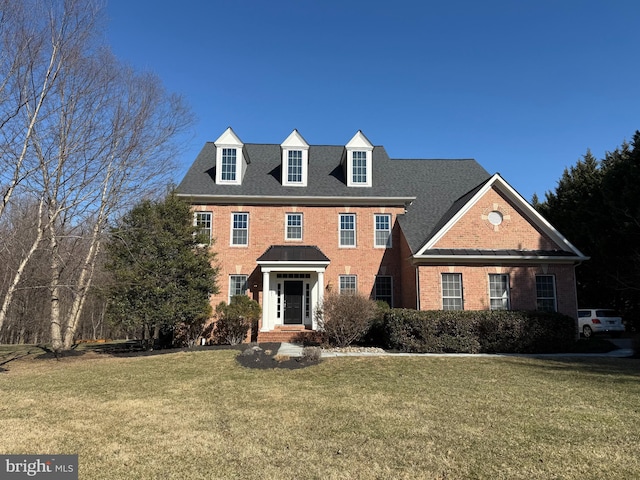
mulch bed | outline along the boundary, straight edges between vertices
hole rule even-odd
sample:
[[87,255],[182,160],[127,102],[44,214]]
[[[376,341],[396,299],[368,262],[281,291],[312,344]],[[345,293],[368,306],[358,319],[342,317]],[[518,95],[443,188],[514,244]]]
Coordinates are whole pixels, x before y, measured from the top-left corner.
[[246,346],[243,350],[236,358],[239,364],[246,368],[259,369],[287,369],[292,370],[319,364],[321,360],[313,360],[303,357],[292,357],[278,356],[277,353],[281,343],[262,343],[257,345]]

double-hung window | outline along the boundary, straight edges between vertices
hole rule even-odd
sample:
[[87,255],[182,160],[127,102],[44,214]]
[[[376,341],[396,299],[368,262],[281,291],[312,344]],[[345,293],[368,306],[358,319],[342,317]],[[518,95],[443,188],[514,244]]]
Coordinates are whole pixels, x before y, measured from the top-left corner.
[[238,246],[248,246],[248,213],[232,213],[232,220],[231,245]]
[[339,247],[356,247],[356,214],[339,214]]
[[339,294],[355,294],[357,291],[357,275],[339,275]]
[[198,238],[206,245],[211,245],[212,230],[211,221],[212,216],[211,212],[195,212],[194,217],[194,223],[197,229]]
[[391,214],[374,214],[374,246],[377,247],[389,248],[392,246],[391,233]]
[[224,181],[235,182],[236,178],[237,156],[235,148],[222,148],[222,160],[221,165],[222,169],[221,176],[221,180]]
[[287,213],[286,216],[286,240],[302,240],[303,236],[303,217],[302,213]]
[[352,184],[367,184],[367,151],[352,151]]
[[240,295],[245,295],[248,289],[247,279],[247,275],[230,275],[229,294],[229,301],[233,296]]
[[393,299],[392,276],[376,276],[375,281],[375,287],[374,291],[375,295],[375,300],[379,300],[384,301],[391,307],[393,306]]
[[458,273],[444,273],[442,276],[442,292],[443,310],[463,310],[462,274]]
[[298,183],[302,183],[303,179],[302,169],[303,159],[301,150],[288,150],[287,173],[287,179],[288,183],[294,184]]
[[489,274],[489,285],[490,307],[491,310],[510,310],[509,276],[505,274]]
[[542,311],[553,312],[557,311],[556,291],[555,284],[555,279],[554,275],[536,275],[536,296],[537,310]]

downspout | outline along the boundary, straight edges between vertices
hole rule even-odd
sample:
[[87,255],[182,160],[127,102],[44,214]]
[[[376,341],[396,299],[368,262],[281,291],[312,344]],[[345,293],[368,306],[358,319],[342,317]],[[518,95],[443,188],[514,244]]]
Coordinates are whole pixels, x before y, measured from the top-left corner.
[[416,308],[419,312],[420,308],[420,292],[419,271],[419,266],[415,266],[416,278]]

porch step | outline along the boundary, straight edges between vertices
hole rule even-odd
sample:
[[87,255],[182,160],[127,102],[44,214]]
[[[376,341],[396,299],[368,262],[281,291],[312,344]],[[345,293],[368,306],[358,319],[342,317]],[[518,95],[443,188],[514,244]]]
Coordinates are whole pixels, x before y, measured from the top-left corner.
[[312,342],[319,341],[319,337],[318,332],[302,328],[292,329],[289,328],[283,329],[276,328],[275,330],[267,332],[259,332],[257,339],[259,343],[277,342],[278,343],[297,343],[301,344],[307,342]]

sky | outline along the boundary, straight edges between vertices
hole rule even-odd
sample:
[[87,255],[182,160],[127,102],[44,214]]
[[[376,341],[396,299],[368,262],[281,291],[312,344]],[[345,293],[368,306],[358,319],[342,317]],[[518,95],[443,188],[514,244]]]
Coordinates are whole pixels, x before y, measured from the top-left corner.
[[360,129],[374,145],[383,145],[391,158],[474,158],[491,174],[498,173],[527,200],[554,189],[565,168],[573,165],[590,149],[598,160],[630,139],[640,127],[640,34],[640,3],[636,0],[352,0],[181,0],[106,0],[106,38],[116,56],[141,71],[154,71],[168,90],[182,96],[195,114],[196,124],[186,136],[175,179],[178,184],[204,144],[217,139],[229,125],[244,143],[279,144],[296,128],[310,145],[345,145]]

